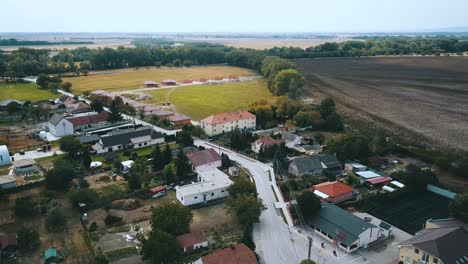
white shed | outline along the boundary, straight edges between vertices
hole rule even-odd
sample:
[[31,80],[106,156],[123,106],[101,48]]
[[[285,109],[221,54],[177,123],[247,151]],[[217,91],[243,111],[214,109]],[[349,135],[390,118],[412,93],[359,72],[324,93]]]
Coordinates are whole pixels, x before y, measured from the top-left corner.
[[8,148],[7,147],[6,145],[1,145],[0,148],[0,166],[8,165],[12,163]]

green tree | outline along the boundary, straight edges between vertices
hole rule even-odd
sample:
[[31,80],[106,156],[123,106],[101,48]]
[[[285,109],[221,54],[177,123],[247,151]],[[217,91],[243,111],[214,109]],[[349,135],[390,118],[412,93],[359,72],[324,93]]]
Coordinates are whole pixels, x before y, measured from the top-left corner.
[[232,166],[232,162],[227,154],[223,153],[221,155],[222,162],[222,166],[223,168],[227,168]]
[[189,146],[193,144],[193,141],[191,129],[189,126],[185,125],[184,125],[180,131],[176,133],[176,143],[180,144],[183,146]]
[[72,90],[72,83],[71,83],[67,81],[68,82],[64,82],[60,84],[60,88],[65,91],[67,92],[71,92]]
[[324,120],[326,120],[328,116],[336,112],[336,110],[335,101],[331,98],[326,98],[322,100],[322,101],[319,108],[321,115]]
[[121,114],[121,111],[117,98],[121,98],[120,97],[116,97],[111,103],[109,110],[110,112],[108,115],[108,121],[112,123],[118,122],[123,120],[123,118]]
[[239,178],[239,179],[227,188],[227,190],[230,196],[234,198],[238,197],[242,195],[248,195],[252,196],[256,198],[257,197],[257,193],[255,184],[248,179],[246,178]]
[[168,233],[162,230],[154,229],[153,228],[147,240],[143,240],[141,253],[144,260],[149,260],[150,264],[173,263],[178,263],[182,256],[182,252],[178,243],[175,236]]
[[41,75],[40,73],[36,81],[36,82],[41,88],[46,89],[48,88],[49,83],[50,79],[48,75],[42,73]]
[[330,116],[329,114],[325,120],[325,129],[335,132],[342,131],[344,128],[344,126],[340,116],[336,113],[331,113]]
[[138,158],[132,166],[129,171],[128,182],[128,186],[130,190],[137,190],[141,188],[141,184],[142,180],[147,174],[148,170],[147,169],[147,165],[145,160],[141,158]]
[[104,107],[102,101],[98,99],[94,99],[91,103],[90,105],[93,110],[99,113],[102,113],[100,112],[104,111]]
[[172,61],[172,64],[176,67],[180,67],[182,63],[180,59],[176,59]]
[[13,102],[8,103],[6,107],[6,109],[7,113],[11,115],[14,114],[19,113],[21,110],[21,104],[17,103],[19,102],[11,101]]
[[79,203],[83,203],[87,205],[88,208],[95,208],[99,205],[101,201],[100,199],[101,199],[99,195],[95,190],[87,188],[81,188],[80,190],[76,191],[72,191],[69,195],[70,202],[77,208],[79,207]]
[[310,191],[306,191],[297,197],[297,207],[298,205],[300,211],[304,218],[306,220],[312,216],[320,209],[321,205],[320,199],[313,193]]
[[265,129],[272,126],[272,123],[274,114],[272,109],[271,106],[267,105],[257,105],[250,108],[249,111],[256,115],[256,120],[257,126],[263,129]]
[[316,134],[314,138],[317,143],[321,145],[325,142],[325,136],[321,133],[320,132]]
[[254,223],[259,222],[259,218],[262,212],[262,211],[266,209],[261,199],[258,199],[251,195],[243,194],[236,197],[231,196],[227,199],[226,203],[229,213],[236,215],[240,224],[244,226],[248,226]]
[[165,166],[162,172],[162,176],[166,183],[171,183],[176,181],[176,167],[174,163],[175,162],[171,162]]
[[66,136],[61,138],[60,137],[59,143],[60,149],[67,154],[70,158],[75,160],[79,158],[80,158],[81,152],[83,150],[83,146],[80,142],[79,140],[72,136]]
[[30,252],[36,249],[40,244],[39,235],[37,231],[29,228],[23,227],[21,227],[17,232],[17,240],[19,251]]
[[164,150],[162,156],[163,164],[169,164],[172,160],[172,152],[170,147],[168,143],[166,142]]
[[151,154],[152,160],[152,165],[153,171],[159,171],[163,169],[165,165],[164,162],[162,155],[161,149],[159,144],[157,144]]
[[46,225],[48,229],[53,230],[58,230],[64,228],[66,224],[67,220],[64,213],[62,206],[59,200],[52,200],[48,203],[46,213]]
[[89,148],[86,146],[84,146],[82,152],[81,157],[83,164],[84,168],[87,169],[89,168],[92,161],[92,160]]
[[191,166],[188,159],[182,150],[182,148],[177,155],[174,162],[175,162],[176,172],[176,176],[178,180],[183,179],[185,179],[188,173],[189,174],[191,171]]
[[15,215],[21,217],[28,217],[35,216],[37,213],[37,203],[30,196],[26,196],[24,197],[20,197],[15,200],[15,204],[14,209]]
[[95,257],[93,264],[109,264],[109,260],[103,255],[99,255]]
[[457,218],[465,222],[466,223],[468,223],[468,191],[466,191],[462,194],[460,194],[456,196],[454,200],[450,203],[449,208],[452,215]]
[[63,191],[67,190],[71,180],[76,177],[76,173],[70,161],[62,159],[59,159],[54,162],[54,167],[46,172],[45,178],[45,182],[47,189],[52,190],[59,190]]
[[273,94],[278,95],[287,95],[292,98],[296,98],[300,90],[304,84],[305,80],[301,73],[294,69],[286,69],[288,70],[283,70],[277,73],[274,78],[272,84],[272,90]]
[[193,65],[192,61],[188,60],[184,60],[183,65],[186,67],[191,67]]
[[190,209],[178,203],[171,203],[167,202],[160,206],[155,208],[152,213],[151,224],[153,230],[161,230],[175,236],[179,235],[184,234],[190,231],[190,225],[193,219],[193,215]]

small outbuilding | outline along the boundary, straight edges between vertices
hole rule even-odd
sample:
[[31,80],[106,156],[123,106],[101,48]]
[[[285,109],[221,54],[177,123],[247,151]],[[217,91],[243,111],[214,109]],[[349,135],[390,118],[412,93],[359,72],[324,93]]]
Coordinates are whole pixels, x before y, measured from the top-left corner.
[[184,253],[189,253],[197,250],[198,249],[204,248],[208,247],[208,241],[206,235],[201,231],[194,231],[189,233],[177,236],[177,240]]
[[165,186],[157,186],[150,189],[149,190],[149,195],[154,198],[159,197],[157,196],[162,196],[166,195],[167,191],[167,187]]
[[228,170],[229,175],[233,177],[237,177],[239,175],[238,168],[233,166],[231,167],[229,167]]
[[0,176],[0,188],[3,189],[8,189],[16,187],[16,180],[15,176],[11,175],[7,175],[5,176]]
[[14,168],[16,174],[28,174],[33,173],[37,171],[36,163],[35,160],[31,159],[23,159],[21,160],[17,160],[13,162]]
[[125,160],[127,161],[122,161],[121,164],[121,171],[124,173],[128,173],[131,167],[133,166],[134,162],[133,160]]
[[167,85],[177,85],[177,81],[169,79],[165,80],[164,81],[163,79],[162,84]]
[[151,87],[158,87],[158,83],[154,81],[146,81],[142,84],[144,84],[144,87],[150,88]]
[[43,255],[44,261],[44,263],[48,264],[51,263],[57,263],[58,261],[58,253],[56,249],[52,247],[50,249],[49,247],[46,251],[45,250]]

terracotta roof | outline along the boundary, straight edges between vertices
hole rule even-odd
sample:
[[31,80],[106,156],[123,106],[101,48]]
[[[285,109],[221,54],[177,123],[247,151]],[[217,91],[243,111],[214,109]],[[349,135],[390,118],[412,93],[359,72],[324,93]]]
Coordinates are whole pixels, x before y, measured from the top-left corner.
[[158,186],[151,188],[149,191],[152,193],[157,193],[163,191],[164,191],[168,188],[165,186]]
[[203,231],[195,231],[189,233],[177,236],[177,238],[176,238],[181,248],[185,248],[207,241],[207,239]]
[[253,251],[248,248],[248,247],[241,243],[235,246],[222,249],[216,251],[201,258],[203,263],[204,264],[256,264],[257,260],[255,255]]
[[215,162],[221,160],[221,156],[213,149],[206,149],[206,150],[195,152],[191,152],[186,154],[187,157],[195,167],[206,164]]
[[282,140],[277,140],[272,138],[268,136],[267,137],[263,137],[258,139],[253,143],[251,144],[262,144],[262,148],[271,146],[276,145],[280,145],[282,142]]
[[246,119],[253,118],[257,117],[255,115],[247,111],[232,111],[234,112],[229,112],[213,115],[210,116],[200,121],[201,122],[211,124],[216,124],[229,122],[241,120]]
[[91,124],[94,124],[106,121],[108,117],[108,113],[107,112],[103,112],[101,113],[92,115],[88,115],[76,117],[67,118],[67,120],[73,124],[75,126],[79,126]]
[[377,178],[368,179],[366,182],[370,183],[372,185],[388,182],[393,180],[392,178],[388,177],[375,177]]
[[326,194],[332,198],[340,196],[347,193],[355,191],[354,190],[354,188],[338,181],[335,181],[331,182],[326,182],[312,186],[314,187],[312,188]]

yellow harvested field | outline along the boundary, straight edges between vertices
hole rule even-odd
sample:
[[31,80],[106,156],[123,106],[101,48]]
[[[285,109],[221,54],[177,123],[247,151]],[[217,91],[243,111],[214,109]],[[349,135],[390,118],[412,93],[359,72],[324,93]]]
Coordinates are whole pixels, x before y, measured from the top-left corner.
[[152,99],[146,102],[153,103],[159,103],[169,101],[174,107],[177,112],[185,114],[189,116],[194,120],[199,120],[213,114],[229,111],[247,109],[249,105],[261,98],[270,100],[273,96],[268,89],[264,80],[260,79],[255,81],[221,84],[182,86],[171,88],[146,91],[144,92],[152,96]]
[[138,89],[143,87],[143,82],[151,80],[152,81],[160,82],[166,79],[172,79],[181,82],[185,80],[197,80],[201,78],[209,78],[236,76],[250,76],[259,75],[255,71],[248,69],[238,67],[224,66],[198,66],[200,67],[180,68],[159,68],[151,67],[145,68],[102,71],[91,72],[89,76],[65,78],[64,81],[68,81],[72,83],[74,92],[79,94],[86,91],[103,90],[109,90],[118,91]]

